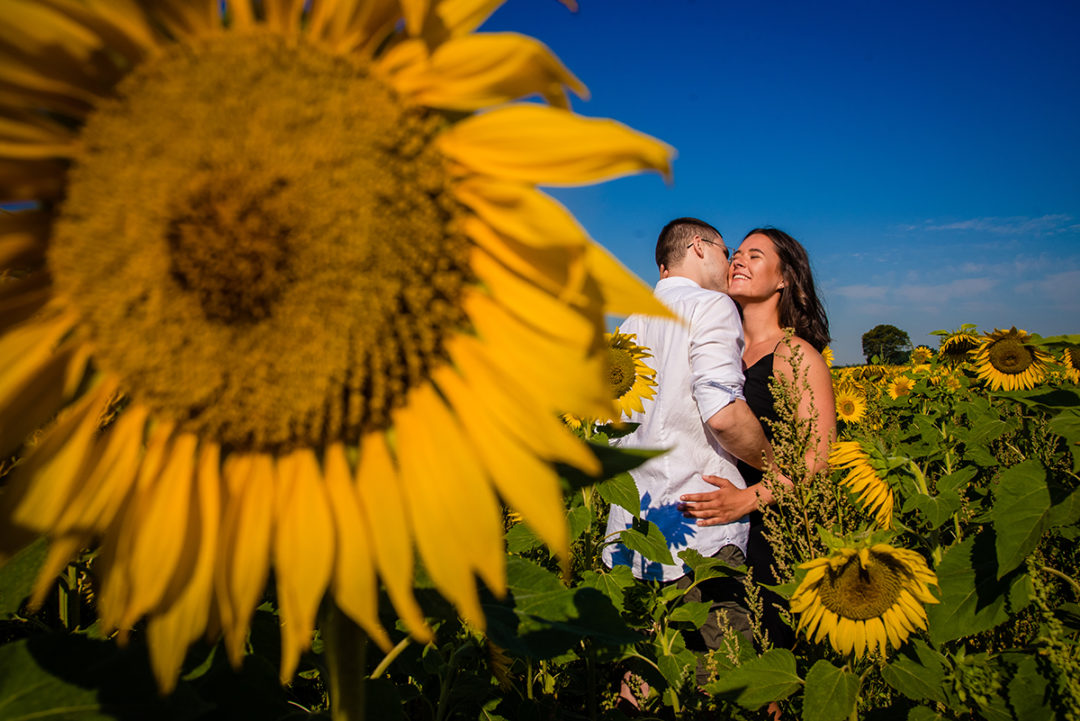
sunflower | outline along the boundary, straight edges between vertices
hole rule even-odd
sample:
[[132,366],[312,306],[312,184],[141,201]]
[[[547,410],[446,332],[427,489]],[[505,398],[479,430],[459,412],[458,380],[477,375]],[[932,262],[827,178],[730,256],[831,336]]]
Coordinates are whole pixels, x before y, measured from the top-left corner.
[[928,364],[933,358],[933,351],[929,348],[925,346],[919,346],[914,348],[909,357],[909,363],[913,366],[918,366]]
[[1073,384],[1080,384],[1080,348],[1070,347],[1064,350],[1063,358],[1066,376]]
[[914,386],[914,380],[905,376],[897,376],[888,381],[887,393],[890,397],[895,400],[910,394]]
[[877,453],[872,456],[859,441],[839,441],[834,443],[829,459],[832,468],[849,469],[841,483],[853,494],[857,494],[857,502],[869,513],[873,514],[879,526],[888,529],[892,524],[892,513],[894,501],[892,489],[884,477],[884,463]]
[[940,357],[952,363],[959,363],[968,359],[970,352],[979,347],[980,339],[975,333],[962,330],[943,337],[940,343],[939,353]]
[[623,334],[617,330],[608,336],[609,351],[609,388],[621,415],[629,418],[632,412],[644,412],[643,400],[652,399],[655,395],[655,371],[644,362],[645,358],[652,357],[647,348],[636,344],[636,334]]
[[[558,420],[559,411],[594,416],[609,412],[604,313],[665,312],[646,287],[586,235],[569,213],[534,186],[585,184],[646,169],[669,173],[671,148],[612,121],[584,118],[567,111],[567,92],[585,89],[541,43],[512,33],[472,33],[500,3],[496,0],[7,0],[0,56],[0,202],[21,202],[31,209],[0,217],[0,276],[19,278],[0,285],[0,437],[5,456],[48,421],[48,428],[10,477],[0,504],[0,559],[43,532],[53,540],[35,598],[75,552],[100,538],[98,609],[103,626],[121,633],[146,616],[151,663],[162,689],[173,688],[188,645],[210,629],[221,629],[231,662],[240,664],[249,623],[273,564],[283,625],[281,679],[289,679],[311,637],[316,610],[325,592],[379,644],[389,644],[375,608],[378,576],[407,627],[420,640],[432,637],[412,593],[415,549],[435,584],[473,626],[484,626],[475,577],[499,594],[506,588],[499,496],[565,560],[568,543],[555,461],[596,472],[599,462]],[[125,407],[105,429],[98,418],[119,393]],[[551,104],[508,102],[536,94]]]
[[867,408],[866,397],[855,388],[845,384],[837,389],[835,401],[837,418],[847,423],[858,423],[865,415]]
[[939,603],[930,590],[929,584],[937,585],[937,577],[918,553],[882,543],[861,548],[841,547],[828,557],[815,559],[799,566],[808,571],[792,596],[790,605],[793,612],[801,614],[797,629],[818,643],[826,638],[838,653],[859,656],[879,650],[884,656],[887,641],[895,650],[899,648],[913,631],[928,627],[924,604]]
[[826,346],[821,353],[823,359],[826,363],[827,367],[832,368],[834,363],[834,352],[830,346]]
[[1049,354],[1037,347],[1028,343],[1029,336],[1024,330],[1017,330],[1014,325],[1009,331],[998,330],[986,334],[973,358],[977,375],[989,383],[992,390],[1024,390],[1033,388],[1045,379]]

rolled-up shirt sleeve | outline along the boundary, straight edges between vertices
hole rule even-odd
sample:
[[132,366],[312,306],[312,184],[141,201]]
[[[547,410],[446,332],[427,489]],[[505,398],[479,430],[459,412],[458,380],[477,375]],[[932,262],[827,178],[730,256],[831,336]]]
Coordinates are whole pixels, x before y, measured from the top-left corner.
[[743,399],[744,376],[742,370],[742,356],[744,341],[741,323],[735,303],[726,295],[718,294],[715,301],[701,305],[690,322],[689,335],[689,346],[692,392],[702,421],[706,421],[723,408],[737,399]]

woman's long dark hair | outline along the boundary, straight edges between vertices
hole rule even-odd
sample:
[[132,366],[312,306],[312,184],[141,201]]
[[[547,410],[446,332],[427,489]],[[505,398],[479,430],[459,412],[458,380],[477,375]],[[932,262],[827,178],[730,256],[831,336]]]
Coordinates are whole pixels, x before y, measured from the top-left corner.
[[827,316],[823,307],[816,294],[808,256],[802,245],[790,235],[776,228],[767,227],[751,230],[744,238],[757,234],[766,235],[773,243],[777,252],[785,285],[781,292],[779,303],[779,319],[781,327],[793,327],[795,335],[807,341],[820,353],[830,340]]

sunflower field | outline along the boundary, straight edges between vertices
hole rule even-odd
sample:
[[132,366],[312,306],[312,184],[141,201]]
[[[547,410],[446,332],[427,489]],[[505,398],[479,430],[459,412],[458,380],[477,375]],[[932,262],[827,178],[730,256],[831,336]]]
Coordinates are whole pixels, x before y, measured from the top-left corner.
[[[584,185],[643,171],[670,178],[673,148],[615,121],[573,113],[568,97],[588,90],[541,42],[520,34],[477,32],[500,0],[0,0],[0,574],[0,721],[202,721],[706,718],[903,719],[1080,719],[1077,523],[1080,518],[1080,336],[1038,337],[1016,329],[942,333],[939,349],[917,348],[908,365],[834,369],[840,432],[826,472],[808,474],[804,458],[815,429],[795,420],[802,379],[774,387],[781,420],[773,429],[778,467],[797,482],[765,516],[780,584],[765,590],[748,583],[746,571],[684,551],[691,588],[644,583],[600,563],[602,549],[618,541],[654,560],[673,562],[665,538],[646,520],[610,538],[604,524],[613,504],[638,514],[639,496],[629,471],[666,450],[625,451],[610,442],[631,430],[620,415],[647,409],[656,385],[648,348],[606,326],[608,316],[669,312],[542,187]],[[692,599],[693,586],[720,577],[742,584],[755,618],[771,606],[797,637],[781,648],[759,624],[703,654],[691,642],[710,610]]]

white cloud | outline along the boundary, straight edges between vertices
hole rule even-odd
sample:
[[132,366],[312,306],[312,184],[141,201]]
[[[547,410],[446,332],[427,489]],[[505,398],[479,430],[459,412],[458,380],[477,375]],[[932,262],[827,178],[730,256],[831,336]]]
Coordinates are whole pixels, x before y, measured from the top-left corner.
[[1073,232],[1076,227],[1071,216],[1064,214],[1049,214],[1037,217],[1018,216],[1004,217],[982,217],[944,223],[938,223],[932,220],[925,221],[922,226],[914,226],[912,230],[935,231],[967,231],[991,233],[1002,235],[1035,236]]

